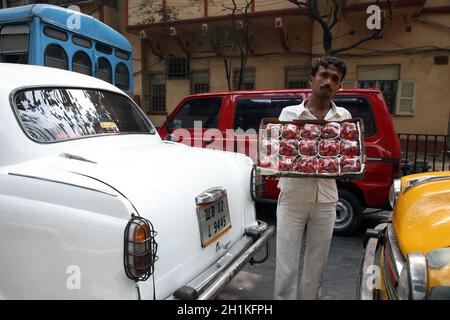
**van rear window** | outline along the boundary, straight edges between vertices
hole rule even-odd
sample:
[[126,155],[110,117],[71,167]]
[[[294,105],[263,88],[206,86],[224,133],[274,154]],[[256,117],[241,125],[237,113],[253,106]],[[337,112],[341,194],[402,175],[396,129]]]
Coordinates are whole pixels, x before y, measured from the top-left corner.
[[291,98],[252,98],[238,99],[237,101],[234,119],[234,130],[241,129],[245,131],[252,128],[257,132],[262,118],[278,118],[283,108],[288,106],[301,104],[302,100],[301,97]]
[[202,128],[217,128],[219,116],[220,111],[222,103],[222,98],[217,97],[215,98],[211,98],[193,99],[186,101],[183,105],[179,110],[176,115],[171,121],[169,125],[169,129],[186,128],[194,128],[194,121],[201,122]]
[[333,100],[337,106],[342,107],[348,110],[351,114],[353,118],[362,118],[364,123],[365,132],[365,136],[372,136],[376,134],[376,129],[374,117],[371,105],[367,98],[363,97],[334,97]]

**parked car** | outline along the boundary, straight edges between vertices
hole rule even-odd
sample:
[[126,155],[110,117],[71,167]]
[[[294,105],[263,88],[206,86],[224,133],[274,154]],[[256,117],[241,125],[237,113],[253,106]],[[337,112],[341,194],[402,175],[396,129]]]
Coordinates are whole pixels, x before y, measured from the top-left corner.
[[109,83],[81,74],[45,67],[0,63],[0,245],[0,299],[206,299],[214,297],[271,237],[275,228],[255,219],[255,211],[250,192],[252,161],[246,156],[217,151],[188,148],[182,144],[162,141],[154,127],[135,103],[123,92]]
[[[291,89],[283,90],[233,91],[204,93],[188,96],[180,102],[158,131],[163,139],[174,136],[180,142],[180,133],[185,144],[206,148],[215,148],[248,154],[255,162],[257,153],[254,147],[258,139],[257,132],[262,118],[269,117],[278,118],[281,111],[286,106],[299,104],[312,93],[309,89]],[[354,118],[363,118],[365,129],[365,139],[366,168],[364,179],[348,182],[338,181],[339,200],[337,204],[337,217],[334,232],[339,235],[350,235],[359,229],[362,219],[362,211],[366,208],[391,209],[388,202],[389,191],[394,179],[400,177],[400,163],[401,147],[382,93],[375,89],[343,89],[338,92],[337,96],[333,99],[336,104],[349,110]],[[279,192],[277,187],[278,179],[257,177],[255,191],[257,200],[267,202],[276,202]],[[212,128],[223,136],[222,142],[217,140],[217,135]],[[193,137],[188,140],[184,138],[189,135]],[[194,130],[194,123],[198,129]]]
[[391,192],[392,201],[395,205],[391,221],[378,225],[375,229],[367,231],[368,238],[361,270],[358,292],[359,298],[368,300],[377,299],[412,299],[416,300],[433,299],[443,299],[450,300],[450,171],[422,173],[406,176],[396,182]]

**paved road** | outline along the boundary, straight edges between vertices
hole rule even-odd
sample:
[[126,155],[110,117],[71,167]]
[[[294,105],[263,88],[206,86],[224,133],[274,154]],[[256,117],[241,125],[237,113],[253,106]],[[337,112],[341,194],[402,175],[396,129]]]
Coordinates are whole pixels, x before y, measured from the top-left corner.
[[[333,237],[327,267],[325,272],[322,299],[329,300],[351,300],[356,298],[356,291],[359,269],[363,253],[362,239],[366,228],[372,228],[378,224],[380,220],[386,219],[389,215],[389,212],[381,212],[381,213],[366,215],[363,221],[363,226],[360,232],[351,237]],[[247,265],[217,297],[217,299],[226,300],[269,300],[273,299],[273,294],[275,267],[275,236],[270,242],[270,257],[265,263],[257,265]],[[272,224],[276,224],[275,215],[275,205],[258,211],[258,218],[266,221]],[[257,258],[263,255],[258,254]]]

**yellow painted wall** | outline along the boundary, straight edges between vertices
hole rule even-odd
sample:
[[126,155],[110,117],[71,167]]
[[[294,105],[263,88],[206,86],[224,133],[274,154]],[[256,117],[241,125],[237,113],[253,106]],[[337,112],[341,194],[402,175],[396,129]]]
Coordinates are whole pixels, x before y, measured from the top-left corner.
[[[434,65],[433,55],[450,55],[444,52],[389,55],[376,54],[370,57],[377,50],[381,51],[424,46],[450,46],[450,33],[445,26],[449,26],[449,15],[431,14],[421,16],[422,21],[406,19],[416,12],[418,8],[395,10],[394,21],[383,39],[362,44],[359,49],[353,49],[351,53],[363,55],[359,57],[349,57],[347,52],[340,55],[348,64],[347,80],[356,80],[357,65],[386,64],[401,64],[400,80],[418,80],[415,116],[392,116],[397,132],[439,134],[447,134],[450,108],[448,101],[448,83],[450,83],[450,65]],[[255,85],[257,89],[284,88],[284,67],[288,65],[308,65],[312,61],[309,56],[300,54],[301,52],[319,54],[323,53],[322,44],[322,31],[318,24],[311,24],[305,16],[288,16],[282,18],[290,51],[284,52],[282,48],[277,30],[273,27],[275,17],[254,19],[255,25],[253,47],[257,55],[249,58],[247,66],[256,68],[256,76]],[[335,38],[335,47],[344,46],[369,33],[366,27],[367,14],[363,12],[354,12],[346,15],[333,30]],[[206,57],[200,60],[194,57],[191,61],[191,69],[210,69],[210,90],[215,91],[227,90],[223,61],[216,57]],[[189,93],[189,79],[183,80],[167,80],[167,111],[171,112],[180,100]],[[184,56],[184,54],[166,33],[160,31],[156,39],[164,44],[161,50],[164,55],[171,53],[177,56]],[[276,10],[296,7],[290,3],[256,0],[256,10]],[[140,61],[139,38],[133,35],[127,34],[134,47],[135,70],[139,69]],[[226,14],[221,3],[217,2],[217,6],[210,5],[208,9],[209,16],[217,16]],[[164,70],[164,63],[156,63],[156,57],[149,52],[147,58],[151,70]],[[135,79],[135,94],[145,95],[141,88],[142,80],[138,75]],[[449,5],[447,0],[427,1],[426,7]],[[165,116],[149,116],[157,126],[161,126]],[[181,30],[191,27],[198,28],[201,26],[184,26],[176,29]],[[130,9],[130,26],[135,21]],[[203,14],[203,5],[199,5],[198,14]],[[406,32],[406,26],[412,27],[412,32]],[[236,58],[232,65],[237,67],[239,62]],[[355,35],[349,35],[350,30],[354,30]],[[139,0],[130,0],[131,5]],[[194,48],[196,41],[190,41]],[[176,5],[175,0],[168,2]],[[207,52],[206,56],[215,55]],[[206,49],[203,43],[202,50]],[[186,15],[185,19],[191,19]]]

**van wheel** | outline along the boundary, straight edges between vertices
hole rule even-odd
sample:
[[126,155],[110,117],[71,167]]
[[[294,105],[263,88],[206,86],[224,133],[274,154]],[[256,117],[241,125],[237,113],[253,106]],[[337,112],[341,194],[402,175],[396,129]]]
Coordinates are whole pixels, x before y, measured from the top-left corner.
[[362,221],[362,207],[359,199],[351,192],[345,189],[338,189],[339,197],[336,207],[336,220],[333,234],[341,236],[348,236],[354,233],[358,230],[361,225]]

